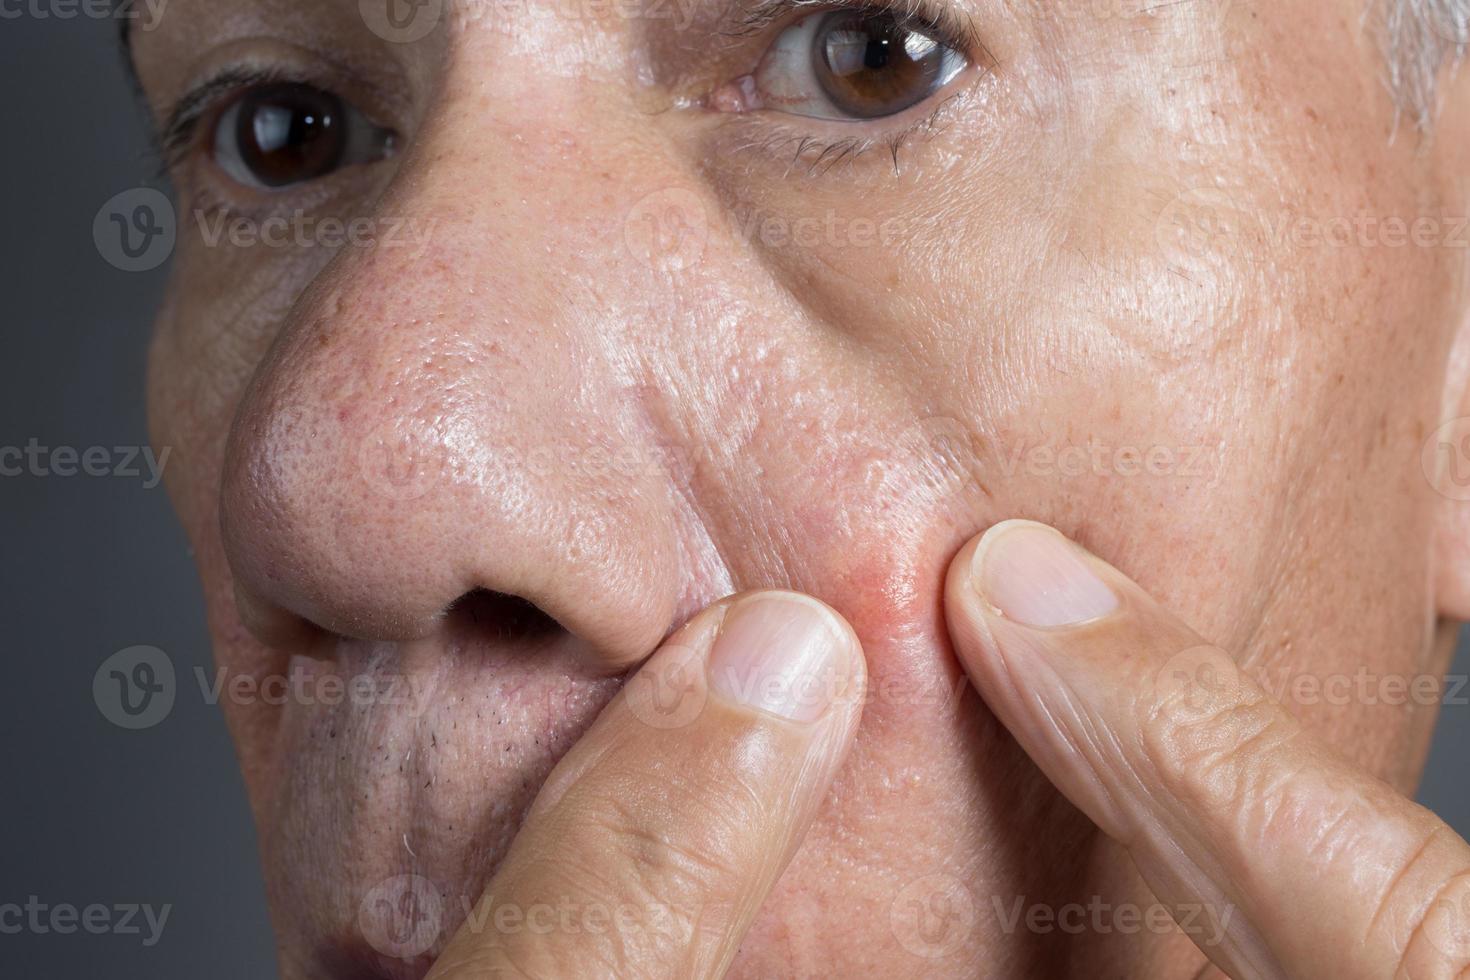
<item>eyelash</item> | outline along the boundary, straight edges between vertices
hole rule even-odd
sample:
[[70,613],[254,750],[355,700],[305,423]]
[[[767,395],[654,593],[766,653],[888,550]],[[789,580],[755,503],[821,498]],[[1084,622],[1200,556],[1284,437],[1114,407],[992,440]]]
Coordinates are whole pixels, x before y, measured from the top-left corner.
[[[927,0],[758,0],[758,5],[742,17],[736,28],[721,32],[723,36],[743,38],[769,33],[775,24],[781,31],[804,18],[835,10],[853,10],[876,14],[889,14],[902,23],[924,31],[963,53],[984,76],[990,74],[998,65],[969,16],[944,3]],[[806,176],[824,175],[843,162],[851,163],[859,157],[883,146],[888,149],[893,175],[898,176],[900,151],[914,139],[934,136],[944,111],[958,96],[957,92],[943,99],[921,118],[884,134],[835,138],[813,133],[776,133],[735,147],[736,152],[761,152],[773,154],[795,143],[787,173],[807,159]]]
[[851,10],[872,14],[887,14],[902,22],[930,31],[971,55],[989,54],[970,17],[937,0],[755,0],[755,5],[742,15],[735,26],[719,33],[726,37],[745,38],[765,32],[777,23],[783,28],[804,17],[832,10]]
[[930,137],[936,133],[940,117],[957,95],[950,95],[920,119],[890,133],[868,137],[848,137],[833,139],[813,134],[778,133],[734,147],[736,153],[755,152],[773,155],[794,144],[795,148],[790,157],[787,174],[805,162],[806,176],[824,176],[844,162],[851,164],[858,158],[875,150],[886,147],[889,153],[893,175],[898,176],[900,172],[899,158],[901,150],[913,139]]
[[[721,36],[741,39],[770,34],[773,26],[783,30],[799,19],[832,10],[847,9],[890,15],[932,35],[961,52],[986,75],[997,65],[969,16],[936,0],[758,0],[732,29],[720,31]],[[203,123],[213,124],[238,95],[254,87],[283,82],[311,84],[311,80],[276,68],[235,68],[228,68],[191,89],[171,110],[159,139],[159,178],[179,172],[195,149]],[[815,134],[778,133],[742,145],[739,150],[762,150],[771,154],[784,146],[796,144],[789,166],[795,167],[808,158],[807,175],[825,174],[844,161],[849,163],[877,148],[887,146],[895,176],[899,173],[899,153],[913,138],[934,134],[939,117],[956,96],[951,95],[920,119],[885,134],[831,138]]]
[[794,144],[786,175],[804,164],[807,176],[823,176],[842,163],[850,165],[862,155],[886,147],[894,176],[899,176],[898,155],[911,140],[931,137],[944,110],[958,96],[949,96],[921,119],[893,132],[875,137],[853,137],[829,138],[814,134],[790,134],[783,132],[734,146],[735,153],[758,153],[769,154],[784,153],[786,147]]
[[199,84],[182,97],[170,112],[159,138],[160,174],[177,173],[197,144],[201,125],[207,121],[211,125],[233,103],[233,98],[254,87],[283,82],[310,82],[274,68],[257,69],[229,68]]

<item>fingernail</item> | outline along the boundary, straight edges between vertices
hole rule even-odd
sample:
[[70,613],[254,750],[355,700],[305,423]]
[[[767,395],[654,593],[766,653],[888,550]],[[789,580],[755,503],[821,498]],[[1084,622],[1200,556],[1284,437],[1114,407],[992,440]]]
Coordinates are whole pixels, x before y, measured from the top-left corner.
[[1076,624],[1104,616],[1118,608],[1117,595],[1083,562],[1079,549],[1059,533],[1043,525],[1025,521],[1009,521],[992,527],[983,537],[973,557],[971,569],[972,584],[982,598],[1007,618],[1027,626],[1047,628]]
[[743,599],[727,612],[712,650],[709,663],[711,687],[730,701],[800,722],[814,721],[825,713],[836,692],[844,686],[850,653],[848,637],[832,612],[814,599],[790,593],[763,594]]

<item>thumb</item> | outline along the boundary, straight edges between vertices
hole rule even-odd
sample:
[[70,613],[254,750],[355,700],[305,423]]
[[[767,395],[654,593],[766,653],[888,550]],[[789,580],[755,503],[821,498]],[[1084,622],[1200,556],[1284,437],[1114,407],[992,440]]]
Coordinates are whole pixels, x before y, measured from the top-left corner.
[[430,979],[611,976],[714,978],[723,975],[760,905],[792,856],[823,799],[856,730],[866,679],[857,637],[838,615],[815,599],[793,593],[763,592],[720,603],[701,613],[660,648],[627,684],[551,774],[485,893],[434,966]]
[[1209,645],[1124,575],[1044,525],[1014,520],[993,527],[959,552],[945,584],[947,617],[958,655],[985,700],[1052,782],[1110,836],[1127,848],[1148,885],[1167,908],[1204,913],[1209,927],[1176,919],[1211,959],[1232,977],[1453,977],[1470,965],[1470,847],[1435,816],[1343,759],[1305,729],[1219,649]]

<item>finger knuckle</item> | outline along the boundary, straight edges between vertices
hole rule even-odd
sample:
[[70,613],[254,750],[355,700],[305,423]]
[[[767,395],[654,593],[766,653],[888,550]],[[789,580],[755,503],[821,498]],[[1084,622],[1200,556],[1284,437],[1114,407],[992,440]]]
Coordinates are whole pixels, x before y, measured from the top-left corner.
[[[563,874],[588,890],[614,895],[640,909],[662,908],[678,912],[669,921],[686,924],[718,915],[718,898],[736,890],[751,874],[749,848],[743,845],[760,822],[752,808],[759,805],[756,793],[727,786],[714,794],[696,778],[671,774],[624,793],[615,786],[584,800],[580,847],[565,852]],[[615,874],[615,879],[604,881],[602,876]],[[581,853],[586,860],[571,855]]]
[[498,970],[486,975],[531,978],[574,976],[639,976],[676,968],[690,949],[692,933],[685,918],[634,879],[577,846],[539,857],[534,869],[534,884],[511,900],[498,902],[490,937],[474,954],[477,968]]
[[1140,727],[1142,745],[1164,788],[1185,802],[1202,806],[1221,807],[1263,802],[1277,787],[1268,762],[1300,731],[1297,725],[1264,691],[1253,685],[1238,685],[1202,697],[1198,690],[1181,690],[1163,693],[1146,708]]
[[603,823],[602,833],[611,850],[624,856],[630,878],[626,883],[645,893],[695,895],[714,890],[722,883],[743,877],[740,865],[728,844],[729,834],[721,831],[726,821],[710,812],[705,820],[680,820],[675,826],[615,816]]
[[650,968],[655,962],[630,948],[624,936],[609,935],[592,942],[581,939],[574,942],[563,939],[552,940],[547,937],[515,937],[476,949],[455,963],[449,977],[479,980],[558,980],[565,977],[610,977],[627,978],[656,975]]
[[435,963],[428,980],[457,980],[471,977],[478,980],[534,980],[536,973],[527,971],[522,965],[517,963],[511,950],[502,945],[480,945],[461,951],[449,949]]

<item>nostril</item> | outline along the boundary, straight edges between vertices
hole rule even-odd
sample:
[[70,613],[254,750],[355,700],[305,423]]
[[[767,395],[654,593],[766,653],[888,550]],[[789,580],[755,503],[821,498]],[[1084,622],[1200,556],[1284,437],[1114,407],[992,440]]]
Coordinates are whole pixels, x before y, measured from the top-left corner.
[[561,624],[532,602],[520,596],[483,589],[476,589],[461,596],[447,611],[448,618],[482,637],[488,637],[500,643],[527,643],[551,639],[566,633]]

